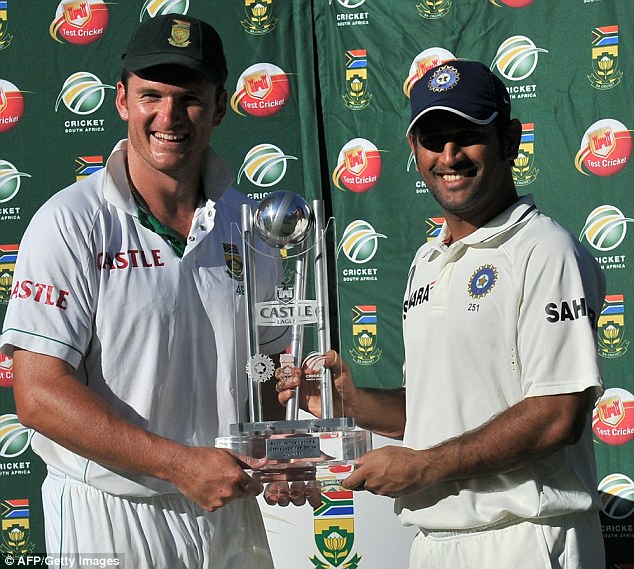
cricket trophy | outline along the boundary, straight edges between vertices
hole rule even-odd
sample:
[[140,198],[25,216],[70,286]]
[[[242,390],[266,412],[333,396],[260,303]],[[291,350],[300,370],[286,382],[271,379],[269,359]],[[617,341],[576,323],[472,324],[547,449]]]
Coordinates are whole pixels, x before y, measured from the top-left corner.
[[[331,370],[323,365],[323,355],[331,349],[331,308],[334,285],[328,281],[328,256],[334,260],[335,224],[331,217],[326,225],[323,200],[314,200],[311,207],[300,195],[286,191],[277,191],[267,195],[253,212],[251,205],[243,204],[241,213],[245,304],[247,335],[247,353],[246,380],[248,384],[249,418],[230,426],[229,436],[216,438],[216,447],[231,449],[242,455],[268,459],[265,467],[252,474],[263,482],[282,480],[314,480],[318,468],[352,464],[372,447],[370,432],[357,428],[352,417],[334,417]],[[291,373],[295,367],[313,371],[305,374],[303,381],[318,381],[321,400],[321,417],[299,418],[299,412],[297,388],[287,405],[285,420],[268,420],[263,415],[261,388],[265,381],[276,381],[273,360],[259,351],[258,328],[283,325],[291,328],[290,351],[280,355],[280,373]],[[256,234],[270,247],[280,249],[286,264],[293,267],[292,274],[278,289],[275,300],[257,302],[255,268],[257,252],[255,245]],[[304,348],[311,340],[314,344],[312,351]],[[314,298],[307,298],[313,291]]]

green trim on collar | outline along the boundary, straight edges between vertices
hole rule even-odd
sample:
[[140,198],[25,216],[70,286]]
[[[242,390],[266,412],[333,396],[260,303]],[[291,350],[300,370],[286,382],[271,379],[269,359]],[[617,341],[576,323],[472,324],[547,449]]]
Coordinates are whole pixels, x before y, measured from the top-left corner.
[[137,214],[140,224],[151,231],[160,236],[168,243],[179,258],[183,257],[185,251],[186,245],[181,239],[176,232],[162,223],[152,215],[137,205]]

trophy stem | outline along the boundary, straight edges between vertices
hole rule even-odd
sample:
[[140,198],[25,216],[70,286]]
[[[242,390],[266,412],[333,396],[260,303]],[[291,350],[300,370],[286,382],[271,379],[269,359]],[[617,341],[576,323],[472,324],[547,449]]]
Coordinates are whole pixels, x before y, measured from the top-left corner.
[[[330,336],[330,321],[329,298],[325,235],[325,217],[323,200],[314,200],[312,205],[315,219],[315,281],[318,321],[318,348],[320,353],[324,354],[331,349]],[[321,419],[328,419],[333,418],[333,403],[331,373],[329,368],[323,367],[321,371],[320,385],[321,389]]]
[[[241,208],[242,234],[244,258],[243,262],[245,294],[245,310],[248,356],[253,358],[258,352],[259,341],[255,310],[256,306],[255,259],[255,242],[253,224],[253,213],[249,204],[243,204]],[[249,406],[250,420],[254,422],[263,421],[260,385],[256,378],[249,378]],[[243,413],[241,408],[239,414]]]
[[[306,264],[308,255],[305,242],[300,245],[300,250],[295,262],[294,284],[295,296],[296,300],[305,300],[306,296],[307,278],[306,272],[307,270]],[[300,324],[293,324],[291,334],[291,341],[290,350],[296,366],[301,366],[302,361],[304,338],[304,325]],[[288,402],[286,408],[286,420],[297,420],[299,412],[298,396],[299,386],[293,390],[293,396]]]

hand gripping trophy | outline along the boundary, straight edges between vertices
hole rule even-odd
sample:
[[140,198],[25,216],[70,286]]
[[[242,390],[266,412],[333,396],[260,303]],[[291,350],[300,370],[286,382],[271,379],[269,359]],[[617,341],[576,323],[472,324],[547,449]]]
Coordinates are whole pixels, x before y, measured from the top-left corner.
[[[319,363],[322,355],[331,349],[330,311],[327,258],[329,244],[334,243],[334,219],[326,227],[323,200],[313,200],[311,208],[301,196],[288,191],[276,191],[265,197],[254,212],[249,205],[243,205],[241,234],[243,243],[248,362],[247,369],[250,420],[230,425],[230,435],[216,439],[216,447],[231,449],[243,455],[268,459],[265,467],[253,474],[262,481],[314,479],[317,468],[352,463],[371,448],[370,432],[356,428],[352,418],[333,417],[333,390],[330,370]],[[319,375],[305,377],[307,381],[320,381],[321,418],[300,419],[297,394],[288,402],[285,420],[268,420],[262,416],[261,383],[274,376],[272,359],[261,354],[258,338],[259,326],[291,326],[290,354],[282,354],[279,361],[282,369],[304,366]],[[281,285],[274,301],[257,302],[255,271],[256,254],[255,237],[256,232],[267,245],[282,249],[287,261],[294,261],[293,283]],[[316,337],[317,349],[304,356],[306,331]],[[309,280],[313,281],[315,299],[306,299]]]

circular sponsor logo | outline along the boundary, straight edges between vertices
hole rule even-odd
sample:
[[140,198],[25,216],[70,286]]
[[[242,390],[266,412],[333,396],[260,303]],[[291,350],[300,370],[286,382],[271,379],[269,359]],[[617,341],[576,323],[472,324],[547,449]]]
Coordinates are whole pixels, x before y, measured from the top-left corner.
[[7,458],[13,458],[22,454],[28,447],[34,431],[23,426],[18,420],[17,415],[13,414],[5,414],[0,417],[0,456]]
[[64,0],[58,5],[54,19],[50,26],[50,35],[57,41],[61,43],[66,42],[78,45],[86,45],[101,39],[108,25],[109,17],[107,6],[102,0],[80,1]]
[[20,187],[20,177],[30,177],[30,175],[18,171],[13,164],[5,160],[0,160],[0,203],[4,203],[9,201],[15,197],[19,191]]
[[592,247],[600,251],[609,251],[619,246],[624,239],[627,231],[626,223],[634,221],[632,218],[626,218],[622,212],[617,207],[610,205],[603,205],[596,208],[590,213],[582,230],[580,235],[580,239],[584,237]]
[[351,139],[340,151],[336,167],[332,175],[333,184],[339,189],[347,189],[356,193],[365,193],[374,187],[380,178],[382,167],[380,152],[372,142],[362,138]]
[[0,79],[0,133],[9,131],[19,124],[24,112],[24,99],[21,93],[15,85],[5,80]]
[[602,397],[598,400],[593,412],[592,425],[595,436],[608,445],[623,445],[634,439],[634,396],[629,392],[620,388],[610,388],[605,391]]
[[458,82],[460,78],[460,75],[458,71],[455,67],[448,65],[443,65],[433,72],[428,84],[428,88],[432,91],[439,92],[451,90]]
[[189,7],[189,0],[146,0],[141,9],[139,20],[142,22],[154,17],[167,14],[187,14]]
[[598,487],[603,505],[602,510],[606,515],[613,519],[624,519],[634,514],[634,481],[627,475],[618,473],[614,473],[607,476],[600,481]]
[[578,170],[585,174],[590,173],[600,176],[611,176],[623,170],[630,160],[632,152],[632,137],[626,126],[614,119],[601,119],[590,126],[583,135],[580,148],[575,158],[575,164]]
[[498,276],[498,270],[492,265],[483,265],[474,272],[471,277],[468,284],[468,292],[471,297],[477,299],[481,299],[490,292],[497,282]]
[[280,182],[286,174],[288,160],[296,160],[296,157],[284,154],[282,150],[276,146],[271,144],[261,144],[254,147],[248,152],[238,173],[237,178],[239,184],[243,174],[255,185],[262,187],[270,187]]
[[88,72],[76,72],[67,78],[57,99],[55,107],[56,113],[62,101],[67,109],[76,114],[81,115],[88,115],[98,110],[101,106],[105,97],[105,89],[114,89],[113,86],[103,84],[97,76]]
[[409,99],[411,89],[416,82],[429,70],[442,64],[449,61],[457,58],[449,51],[440,47],[433,47],[424,50],[417,55],[410,66],[408,76],[403,85],[403,91]]
[[547,53],[547,50],[537,47],[529,37],[517,35],[509,38],[502,43],[498,49],[496,56],[490,68],[497,67],[498,71],[506,78],[513,81],[520,81],[525,79],[531,75],[537,66],[538,60],[538,54],[541,52]]
[[371,224],[363,220],[355,220],[348,225],[345,230],[337,251],[343,251],[346,257],[355,264],[362,264],[368,262],[373,258],[378,249],[378,238],[386,238],[385,235],[377,233]]
[[290,93],[290,84],[287,76],[281,68],[269,63],[258,63],[247,68],[241,75],[236,85],[236,91],[231,99],[231,107],[237,114],[244,115],[243,111],[250,115],[258,117],[265,117],[274,115],[281,111],[288,101]]

